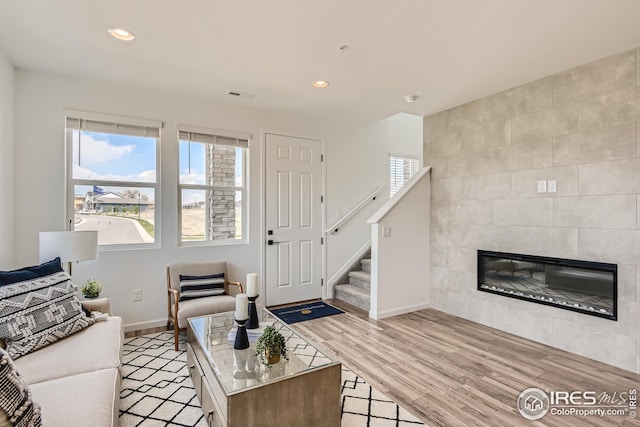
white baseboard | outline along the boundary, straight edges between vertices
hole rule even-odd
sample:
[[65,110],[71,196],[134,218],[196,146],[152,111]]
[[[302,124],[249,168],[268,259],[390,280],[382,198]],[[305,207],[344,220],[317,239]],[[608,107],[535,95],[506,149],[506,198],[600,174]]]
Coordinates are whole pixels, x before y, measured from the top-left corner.
[[[128,332],[137,331],[161,327],[166,327],[167,321],[166,317],[165,319],[160,319],[143,322],[133,323],[124,325],[124,332]],[[257,304],[257,310],[259,311],[264,308],[264,304]],[[171,325],[171,331],[173,331],[173,325]]]
[[375,320],[379,320],[390,317],[394,316],[408,313],[424,309],[431,308],[431,303],[423,303],[414,305],[397,308],[378,312],[377,315],[371,309],[369,312],[369,317]]
[[159,319],[150,321],[134,323],[124,325],[124,332],[128,332],[137,331],[154,328],[161,327],[166,327],[167,319]]
[[329,291],[330,289],[330,295],[333,295],[333,289],[342,276],[346,275],[350,270],[352,265],[362,258],[367,251],[371,248],[371,240],[369,240],[357,251],[355,255],[350,258],[328,281]]

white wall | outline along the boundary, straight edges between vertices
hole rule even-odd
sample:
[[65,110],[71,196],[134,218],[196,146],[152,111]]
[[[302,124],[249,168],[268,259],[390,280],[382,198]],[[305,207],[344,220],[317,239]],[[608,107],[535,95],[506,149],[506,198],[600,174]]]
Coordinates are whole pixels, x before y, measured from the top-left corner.
[[345,264],[355,254],[371,239],[371,226],[365,222],[389,197],[389,154],[401,154],[422,159],[422,117],[401,113],[395,115],[359,128],[336,134],[328,138],[327,149],[328,166],[327,183],[327,227],[333,224],[339,219],[338,210],[345,214],[378,186],[385,187],[378,197],[341,227],[339,232],[327,237],[327,276],[329,280],[338,279]]
[[[19,266],[38,263],[38,232],[45,230],[63,230],[65,222],[64,126],[64,109],[68,108],[163,120],[161,149],[162,167],[160,177],[162,189],[161,224],[161,248],[156,249],[100,252],[98,260],[81,262],[74,266],[74,282],[80,283],[92,276],[105,283],[104,295],[110,297],[113,310],[124,318],[125,324],[136,327],[147,327],[166,322],[166,267],[169,263],[206,260],[228,260],[230,279],[244,281],[247,272],[261,272],[262,158],[261,128],[279,129],[301,135],[315,137],[323,135],[314,122],[295,117],[271,114],[245,108],[217,105],[202,100],[108,83],[69,78],[18,69],[16,76],[16,185],[15,191],[16,261]],[[250,203],[249,244],[208,247],[178,247],[177,210],[176,206],[178,172],[176,128],[178,122],[210,127],[250,132],[253,136],[250,148]],[[133,288],[142,289],[143,301],[132,303]],[[11,229],[3,222],[2,230]]]
[[423,117],[404,113],[398,113],[384,120],[383,122],[386,128],[387,148],[390,154],[401,155],[419,159],[422,166],[423,154]]
[[[38,232],[46,230],[63,230],[65,221],[64,110],[68,108],[160,120],[164,122],[161,151],[162,165],[160,179],[162,188],[161,227],[161,248],[156,249],[101,252],[98,260],[81,262],[74,266],[74,279],[78,284],[93,276],[105,284],[104,295],[111,297],[113,310],[122,317],[130,329],[162,324],[166,318],[165,268],[169,263],[212,259],[228,261],[230,279],[243,280],[247,272],[262,272],[262,205],[263,179],[261,130],[268,129],[326,140],[326,189],[327,223],[335,222],[337,209],[347,210],[376,186],[388,184],[388,153],[410,154],[421,147],[422,118],[401,114],[359,129],[334,128],[331,123],[317,123],[314,119],[266,112],[243,107],[216,104],[200,99],[104,82],[80,79],[18,69],[15,79],[15,218],[16,245],[3,245],[7,252],[15,254],[15,265],[21,266],[38,263]],[[178,247],[177,210],[176,206],[178,173],[176,131],[177,122],[253,133],[250,154],[249,244],[211,247]],[[380,199],[357,217],[334,238],[328,239],[327,268],[329,275],[339,269],[370,237],[370,228],[365,221],[388,196],[386,188]],[[142,289],[143,301],[132,303],[132,289]],[[11,231],[14,223],[2,220],[2,229]]]
[[[371,303],[369,317],[379,319],[419,310],[429,307],[431,273],[430,264],[430,223],[424,219],[430,217],[430,173],[426,169],[421,171],[370,219],[372,231],[372,262]],[[384,229],[390,230],[390,235],[384,236]]]
[[0,49],[0,196],[2,200],[0,204],[0,269],[10,269],[15,266],[14,247],[14,205],[13,201],[14,195],[14,89],[15,71],[13,66]]

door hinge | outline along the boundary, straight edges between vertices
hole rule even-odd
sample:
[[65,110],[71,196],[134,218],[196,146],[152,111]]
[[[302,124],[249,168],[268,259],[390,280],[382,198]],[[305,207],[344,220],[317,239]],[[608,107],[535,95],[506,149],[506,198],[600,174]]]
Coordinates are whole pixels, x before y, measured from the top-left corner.
[[324,280],[325,279],[321,278],[321,286],[324,286]]
[[324,200],[324,196],[322,194],[320,198],[321,199],[320,201],[322,204]]
[[324,156],[325,155],[321,154],[321,158],[320,161],[323,162],[324,160]]
[[324,243],[324,239],[325,238],[321,237],[321,245],[325,244]]

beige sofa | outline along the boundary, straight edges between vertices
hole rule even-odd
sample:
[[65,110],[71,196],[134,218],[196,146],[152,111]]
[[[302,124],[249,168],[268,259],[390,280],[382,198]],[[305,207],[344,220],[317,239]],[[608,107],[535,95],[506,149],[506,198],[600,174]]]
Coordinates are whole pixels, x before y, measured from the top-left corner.
[[[110,315],[106,320],[102,320],[68,337],[14,360],[16,367],[28,384],[33,396],[33,401],[41,405],[42,425],[47,427],[90,426],[118,426],[120,391],[120,369],[123,341],[123,331],[122,318]],[[105,298],[82,302],[89,310],[110,313],[109,300]]]

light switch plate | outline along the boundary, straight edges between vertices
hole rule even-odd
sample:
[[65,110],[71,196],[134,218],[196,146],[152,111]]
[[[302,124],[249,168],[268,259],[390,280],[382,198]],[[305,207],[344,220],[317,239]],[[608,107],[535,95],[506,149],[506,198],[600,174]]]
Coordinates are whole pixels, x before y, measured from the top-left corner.
[[538,193],[543,193],[547,191],[547,181],[543,180],[538,180],[537,183],[537,187]]
[[383,237],[390,237],[391,235],[391,227],[383,227]]

